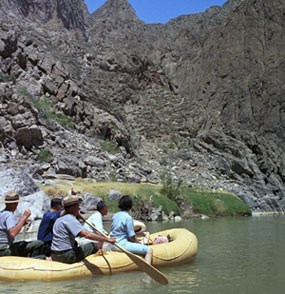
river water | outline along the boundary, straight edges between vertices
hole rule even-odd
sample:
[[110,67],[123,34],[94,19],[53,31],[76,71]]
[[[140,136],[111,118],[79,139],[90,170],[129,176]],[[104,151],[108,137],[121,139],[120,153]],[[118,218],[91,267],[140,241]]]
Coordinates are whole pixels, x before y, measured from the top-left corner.
[[195,233],[199,242],[198,254],[194,262],[184,265],[159,269],[169,278],[169,285],[163,286],[154,282],[144,283],[144,275],[140,272],[123,273],[110,276],[99,276],[74,280],[55,282],[0,282],[0,293],[46,293],[50,294],[57,293],[114,293],[119,294],[128,293],[132,294],[147,293],[191,293],[204,294],[209,293],[228,294],[232,293],[239,294],[245,293],[256,294],[285,294],[285,215],[280,216],[260,216],[237,218],[221,218],[205,220],[189,220],[178,223],[146,223],[150,232],[159,231],[171,227],[185,227]]

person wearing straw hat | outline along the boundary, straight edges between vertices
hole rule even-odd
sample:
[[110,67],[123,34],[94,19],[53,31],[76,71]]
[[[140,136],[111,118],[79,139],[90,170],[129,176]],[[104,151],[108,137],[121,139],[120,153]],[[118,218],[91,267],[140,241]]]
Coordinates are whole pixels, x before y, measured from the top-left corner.
[[14,242],[15,238],[20,232],[23,227],[30,222],[29,218],[32,212],[28,209],[26,209],[20,220],[17,223],[17,219],[14,213],[18,206],[20,199],[19,195],[15,191],[10,193],[6,194],[4,200],[1,201],[5,203],[5,207],[0,213],[0,256],[31,256],[37,254],[41,254],[43,249],[43,242],[38,240],[28,242],[24,241]]
[[97,252],[99,248],[97,244],[93,242],[88,243],[81,246],[78,246],[75,238],[79,236],[84,237],[88,239],[96,241],[103,242],[115,243],[115,239],[107,237],[101,236],[86,230],[78,220],[80,208],[79,206],[80,202],[77,196],[73,195],[63,198],[63,204],[65,212],[64,215],[57,219],[54,224],[53,229],[53,238],[51,248],[51,254],[52,260],[71,264],[82,260],[86,257]]
[[133,221],[134,225],[134,229],[136,236],[137,240],[142,244],[147,244],[149,243],[150,233],[146,231],[146,227],[144,223],[138,220],[135,220]]

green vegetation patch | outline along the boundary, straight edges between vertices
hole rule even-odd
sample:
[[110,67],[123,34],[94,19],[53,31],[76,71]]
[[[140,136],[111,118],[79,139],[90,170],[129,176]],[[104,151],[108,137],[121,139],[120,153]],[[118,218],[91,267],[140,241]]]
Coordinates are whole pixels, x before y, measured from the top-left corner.
[[[166,197],[160,193],[161,187],[160,185],[154,185],[146,183],[137,184],[135,183],[109,182],[96,182],[92,180],[88,179],[81,179],[79,178],[71,184],[78,191],[82,193],[80,194],[89,193],[95,195],[102,198],[107,203],[110,212],[114,212],[118,211],[118,202],[116,201],[108,200],[108,195],[110,194],[110,190],[114,190],[119,191],[122,195],[127,194],[131,196],[134,204],[134,208],[138,209],[143,203],[152,203],[152,208],[157,208],[161,205],[163,209],[166,213],[173,211],[178,215],[181,213],[176,202]],[[53,196],[57,193],[61,194],[65,194],[69,192],[71,188],[71,185],[68,183],[64,184],[63,180],[57,181],[57,185],[53,191],[52,187],[48,187],[44,186],[41,187],[48,195]]]
[[114,154],[118,153],[119,149],[118,151],[118,145],[115,143],[111,141],[107,140],[100,140],[100,144],[103,150],[107,151],[109,153],[114,155]]
[[[175,194],[179,194],[178,198],[168,197],[161,192],[163,187],[162,185],[155,185],[147,183],[143,183],[139,184],[135,183],[113,182],[97,182],[91,179],[83,179],[79,178],[72,183],[57,180],[57,185],[52,191],[52,187],[41,187],[48,195],[65,194],[69,192],[72,186],[73,187],[82,194],[87,193],[95,195],[105,200],[108,205],[110,213],[118,211],[118,205],[117,201],[107,200],[111,190],[119,191],[122,195],[127,194],[131,196],[134,202],[135,209],[139,209],[144,204],[151,204],[153,208],[157,208],[161,205],[164,212],[168,213],[174,211],[176,215],[181,215],[181,211],[178,204],[181,203],[181,199],[184,199],[184,202],[190,203],[195,214],[204,214],[210,216],[240,216],[251,215],[249,207],[234,194],[222,192],[203,191],[185,187],[180,187],[180,185],[178,190],[174,189]],[[167,190],[171,191],[172,189]]]
[[33,103],[39,112],[41,114],[48,119],[56,121],[64,127],[70,128],[74,128],[74,123],[71,117],[68,116],[62,113],[59,114],[55,113],[55,107],[52,101],[46,97],[43,96],[38,99],[33,99]]
[[43,96],[39,98],[35,98],[28,90],[26,87],[23,87],[19,88],[19,94],[20,94],[28,98],[34,106],[38,111],[41,116],[45,119],[51,121],[55,121],[64,127],[67,128],[73,129],[75,125],[74,122],[71,117],[68,116],[63,113],[56,113],[56,108],[52,100],[48,99],[47,97]]
[[250,210],[246,203],[245,203],[235,195],[230,193],[218,192],[204,191],[200,191],[192,189],[185,189],[184,192],[184,196],[189,200],[192,205],[194,213],[199,213],[208,215],[225,216],[230,216],[249,215],[251,214]]
[[180,215],[181,213],[177,203],[174,201],[162,195],[157,193],[152,199],[154,205],[152,206],[157,207],[161,206],[162,207],[164,212],[168,214],[172,211],[177,215]]
[[3,73],[1,70],[0,73],[0,82],[8,82],[15,81],[16,79],[14,76],[6,73]]
[[50,150],[46,149],[42,149],[38,154],[36,160],[43,163],[44,162],[50,162],[52,160],[53,156],[53,155]]

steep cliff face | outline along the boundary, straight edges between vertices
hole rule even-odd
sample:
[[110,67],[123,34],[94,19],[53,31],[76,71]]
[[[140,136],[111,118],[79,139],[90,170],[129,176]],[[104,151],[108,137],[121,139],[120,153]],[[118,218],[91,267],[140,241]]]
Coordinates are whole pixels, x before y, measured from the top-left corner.
[[[203,43],[199,52],[199,61],[197,62],[188,59],[184,61],[192,64],[194,80],[192,79],[180,86],[184,94],[193,93],[197,102],[209,112],[214,109],[220,112],[219,119],[224,127],[228,130],[250,129],[264,135],[270,130],[279,137],[283,136],[283,113],[276,103],[283,96],[281,91],[273,91],[269,89],[282,89],[282,81],[279,77],[284,70],[284,65],[281,61],[284,57],[281,48],[282,44],[284,27],[282,20],[284,17],[281,7],[285,5],[280,1],[272,3],[268,1],[243,1],[230,15],[226,22],[212,29]],[[185,43],[182,48],[188,48]]]
[[[171,56],[177,56],[175,61],[164,60],[166,71],[177,86],[178,92],[188,100],[189,115],[193,120],[191,127],[198,130],[200,138],[207,137],[206,142],[223,150],[226,159],[228,140],[235,138],[247,146],[248,150],[241,152],[239,160],[250,162],[246,154],[251,154],[256,168],[250,163],[248,172],[239,170],[234,172],[230,177],[241,177],[246,184],[252,184],[259,192],[265,196],[272,193],[274,199],[284,203],[284,171],[284,113],[283,106],[285,93],[282,72],[284,72],[284,52],[281,48],[284,43],[284,1],[276,1],[272,3],[268,1],[231,1],[221,9],[211,9],[204,14],[193,17],[188,16],[172,21],[168,26],[169,32],[177,31],[171,35],[179,46],[172,46]],[[233,158],[227,158],[231,170],[230,175],[234,169]],[[215,140],[209,139],[215,131],[219,131],[221,135],[215,134]],[[238,154],[243,148],[238,149],[232,154]],[[269,188],[275,191],[268,193]]]
[[[44,24],[51,22],[55,22],[59,28],[64,27],[68,29],[79,29],[83,32],[86,33],[87,20],[89,16],[89,13],[86,6],[83,1],[79,0],[33,0],[4,0],[0,2],[1,13],[0,11],[1,18],[5,18],[8,16],[15,17],[16,22],[25,20],[28,22],[38,22]],[[56,26],[53,26],[53,29],[56,29]]]
[[[224,189],[234,192],[251,206],[253,210],[281,210],[285,208],[284,107],[284,1],[229,0],[223,7],[213,7],[200,14],[181,16],[164,25],[156,24],[146,25],[138,18],[127,0],[109,0],[90,16],[82,0],[46,0],[12,1],[2,0],[0,4],[1,27],[0,55],[1,67],[1,98],[0,139],[9,154],[19,152],[19,158],[35,158],[39,149],[50,145],[54,156],[48,169],[80,176],[89,176],[107,179],[111,176],[119,179],[146,180],[158,180],[161,173],[171,171],[190,185],[213,189]],[[35,107],[34,100],[52,101],[56,114],[63,114],[73,121],[76,132],[65,132],[62,126],[54,125],[41,116],[44,109]],[[119,146],[121,154],[116,157],[110,156],[99,147],[99,137]],[[99,155],[96,160],[85,157],[84,153]],[[11,102],[18,107],[11,107]],[[17,148],[12,147],[15,141]],[[77,155],[71,158],[70,153]]]

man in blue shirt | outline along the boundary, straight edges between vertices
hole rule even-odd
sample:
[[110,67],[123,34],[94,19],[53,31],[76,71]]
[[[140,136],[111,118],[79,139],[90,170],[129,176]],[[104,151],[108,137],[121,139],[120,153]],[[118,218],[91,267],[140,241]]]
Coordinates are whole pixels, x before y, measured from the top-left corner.
[[0,212],[0,256],[32,256],[32,254],[42,254],[43,242],[37,240],[28,242],[24,241],[14,242],[15,237],[19,234],[23,227],[24,226],[29,223],[29,218],[32,212],[28,209],[25,210],[23,215],[18,222],[14,212],[17,209],[20,198],[18,194],[14,192],[10,192],[4,197],[5,209]]
[[53,235],[53,226],[57,218],[61,216],[62,210],[62,199],[60,198],[53,198],[51,201],[51,209],[45,213],[40,224],[37,238],[45,243],[44,248],[46,259],[50,259],[51,253],[51,246]]

